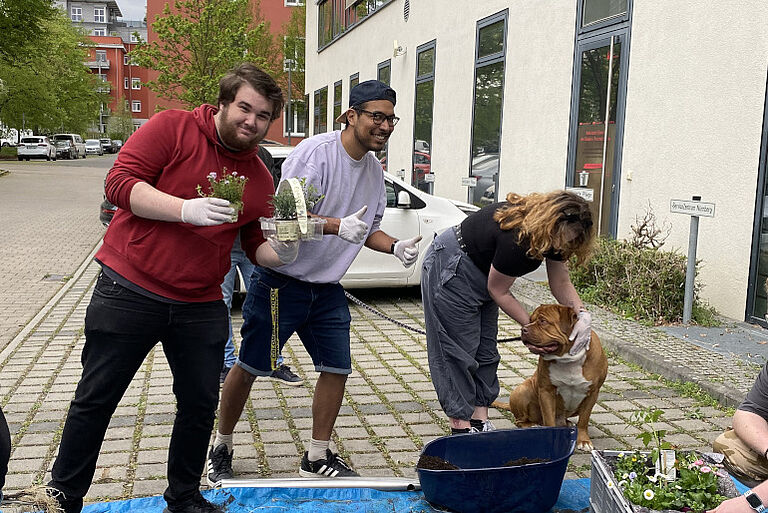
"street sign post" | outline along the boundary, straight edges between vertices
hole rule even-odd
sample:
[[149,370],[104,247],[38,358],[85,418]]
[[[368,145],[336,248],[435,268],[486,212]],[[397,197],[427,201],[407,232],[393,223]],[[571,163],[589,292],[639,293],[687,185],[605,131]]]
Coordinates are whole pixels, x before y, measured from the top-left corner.
[[691,201],[670,199],[670,212],[686,214],[691,216],[690,224],[689,241],[685,287],[683,319],[683,324],[689,324],[691,319],[695,273],[699,217],[714,217],[715,211],[715,203],[701,203],[701,196],[693,196]]

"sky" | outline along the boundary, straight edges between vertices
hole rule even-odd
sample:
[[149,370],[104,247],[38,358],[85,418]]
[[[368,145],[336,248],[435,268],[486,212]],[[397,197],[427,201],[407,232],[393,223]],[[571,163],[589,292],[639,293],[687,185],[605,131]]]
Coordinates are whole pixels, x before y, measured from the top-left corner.
[[146,0],[117,0],[118,5],[123,15],[123,19],[130,20],[140,20],[144,19],[146,12]]

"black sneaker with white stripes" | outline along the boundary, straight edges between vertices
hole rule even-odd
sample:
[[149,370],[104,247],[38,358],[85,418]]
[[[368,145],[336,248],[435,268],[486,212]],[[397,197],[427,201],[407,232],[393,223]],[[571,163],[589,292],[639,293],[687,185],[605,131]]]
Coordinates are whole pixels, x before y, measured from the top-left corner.
[[299,471],[300,476],[305,477],[317,478],[324,477],[334,478],[339,477],[359,477],[359,474],[352,470],[345,461],[335,454],[328,448],[326,451],[326,458],[315,461],[308,461],[308,452],[304,453]]
[[233,479],[232,460],[234,451],[230,452],[225,444],[222,443],[216,447],[211,447],[208,457],[206,475],[206,479],[209,486],[214,487],[218,486],[223,479]]

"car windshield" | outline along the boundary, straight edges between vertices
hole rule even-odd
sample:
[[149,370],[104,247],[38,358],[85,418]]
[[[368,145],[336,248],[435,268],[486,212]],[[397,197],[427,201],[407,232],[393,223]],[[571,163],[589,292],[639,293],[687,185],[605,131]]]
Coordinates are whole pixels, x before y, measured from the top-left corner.
[[53,138],[54,141],[71,141],[72,137],[73,136],[61,135],[57,135],[53,136]]
[[99,140],[89,139],[85,141],[86,146],[87,145],[99,145],[100,143],[100,141]]
[[39,143],[43,141],[43,138],[37,137],[25,137],[27,138],[22,138],[21,141],[23,143]]

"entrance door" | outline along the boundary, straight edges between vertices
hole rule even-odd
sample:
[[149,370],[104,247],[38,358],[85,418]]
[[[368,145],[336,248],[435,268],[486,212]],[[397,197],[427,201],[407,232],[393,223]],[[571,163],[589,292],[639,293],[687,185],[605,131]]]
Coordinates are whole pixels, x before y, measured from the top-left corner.
[[582,189],[580,195],[588,199],[599,235],[616,237],[616,233],[621,154],[628,51],[625,30],[578,42],[576,57],[574,97],[572,101],[572,124],[570,137],[569,170],[568,184]]
[[[764,121],[761,148],[761,155],[757,187],[758,191],[756,205],[751,260],[747,296],[746,321],[758,324],[768,328],[768,174],[767,170],[768,164],[768,106],[764,112]],[[768,85],[766,97],[768,102]]]

